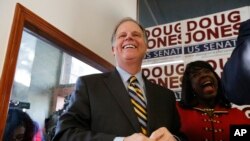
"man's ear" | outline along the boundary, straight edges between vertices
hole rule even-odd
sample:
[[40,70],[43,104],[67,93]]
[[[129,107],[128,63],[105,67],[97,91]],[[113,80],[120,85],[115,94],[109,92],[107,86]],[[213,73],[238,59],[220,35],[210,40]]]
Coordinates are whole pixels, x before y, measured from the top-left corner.
[[113,45],[112,47],[112,52],[115,57],[115,51]]

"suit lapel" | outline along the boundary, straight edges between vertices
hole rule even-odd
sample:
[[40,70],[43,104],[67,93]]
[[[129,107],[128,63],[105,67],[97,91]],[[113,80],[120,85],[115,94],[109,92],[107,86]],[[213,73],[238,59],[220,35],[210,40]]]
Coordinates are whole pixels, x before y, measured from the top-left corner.
[[130,99],[127,91],[124,85],[118,72],[116,70],[111,73],[110,77],[106,77],[108,78],[104,79],[105,83],[111,92],[111,93],[115,98],[119,105],[122,110],[127,117],[130,122],[134,128],[136,132],[140,132],[140,128],[137,117],[136,116],[134,112],[134,110],[131,104],[127,104],[130,103]]

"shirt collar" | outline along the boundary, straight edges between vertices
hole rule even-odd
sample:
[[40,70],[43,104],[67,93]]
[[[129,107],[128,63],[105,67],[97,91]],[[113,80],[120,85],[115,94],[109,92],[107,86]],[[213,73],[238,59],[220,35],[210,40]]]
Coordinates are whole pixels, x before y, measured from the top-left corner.
[[[131,77],[129,76],[133,76],[118,66],[116,66],[116,68],[120,75],[124,83],[127,83],[127,80]],[[144,86],[144,82],[142,76],[142,72],[140,71],[134,75],[137,79],[140,86],[141,85],[143,88]]]

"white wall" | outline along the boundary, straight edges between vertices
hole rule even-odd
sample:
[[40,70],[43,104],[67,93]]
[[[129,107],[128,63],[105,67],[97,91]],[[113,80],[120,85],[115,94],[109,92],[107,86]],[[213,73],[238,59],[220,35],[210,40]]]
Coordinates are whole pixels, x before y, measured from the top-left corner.
[[0,77],[1,77],[5,55],[7,48],[12,22],[14,14],[15,6],[17,2],[21,4],[47,21],[54,26],[74,39],[94,52],[114,65],[114,60],[113,56],[111,52],[111,45],[110,40],[111,34],[115,25],[121,18],[129,16],[136,19],[136,12],[137,0],[0,0],[0,66]]

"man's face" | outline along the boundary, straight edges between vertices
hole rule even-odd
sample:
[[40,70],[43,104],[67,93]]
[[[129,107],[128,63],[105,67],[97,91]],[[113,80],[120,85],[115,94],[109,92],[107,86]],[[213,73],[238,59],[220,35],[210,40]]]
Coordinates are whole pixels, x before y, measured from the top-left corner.
[[141,63],[143,59],[147,49],[147,47],[146,43],[144,39],[143,32],[137,24],[131,21],[126,21],[119,26],[116,32],[115,39],[112,49],[114,56],[115,54],[116,60],[119,66],[123,66],[123,64],[134,63]]
[[218,82],[214,74],[208,69],[204,68],[199,70],[198,70],[192,73],[190,76],[191,81],[193,90],[194,90],[196,95],[200,98],[204,100],[207,99],[214,99],[217,94],[218,86]]

